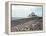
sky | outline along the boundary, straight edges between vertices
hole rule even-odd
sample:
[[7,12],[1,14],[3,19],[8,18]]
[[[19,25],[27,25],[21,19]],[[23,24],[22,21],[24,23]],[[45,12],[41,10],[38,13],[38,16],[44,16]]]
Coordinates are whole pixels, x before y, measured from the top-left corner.
[[40,6],[24,6],[16,5],[12,5],[12,17],[28,17],[30,13],[31,14],[33,12],[38,16],[42,16],[42,7]]

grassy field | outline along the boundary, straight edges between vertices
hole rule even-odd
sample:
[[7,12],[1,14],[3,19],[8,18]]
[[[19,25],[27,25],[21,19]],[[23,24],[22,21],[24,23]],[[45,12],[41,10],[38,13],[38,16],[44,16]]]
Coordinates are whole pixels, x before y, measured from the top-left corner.
[[34,18],[25,18],[16,20],[12,20],[11,23],[11,32],[15,32],[24,31],[34,31],[39,30],[43,30],[43,18],[41,17],[36,17]]

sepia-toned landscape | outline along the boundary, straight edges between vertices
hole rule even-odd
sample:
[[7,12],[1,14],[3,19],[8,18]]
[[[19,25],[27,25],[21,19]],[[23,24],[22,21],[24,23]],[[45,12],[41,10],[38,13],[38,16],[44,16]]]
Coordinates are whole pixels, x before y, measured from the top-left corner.
[[38,5],[40,6],[30,6],[22,5],[24,6],[20,5],[15,5],[17,6],[13,5],[12,6],[12,10],[11,23],[11,32],[18,32],[22,31],[20,32],[25,31],[38,31],[43,30],[43,14],[42,9],[43,11],[42,6]]

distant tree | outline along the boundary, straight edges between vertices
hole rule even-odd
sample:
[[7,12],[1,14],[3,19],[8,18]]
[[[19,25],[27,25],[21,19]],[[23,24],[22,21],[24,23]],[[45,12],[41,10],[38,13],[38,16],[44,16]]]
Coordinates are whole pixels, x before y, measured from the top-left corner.
[[34,16],[35,14],[33,11],[30,15],[29,13],[29,16]]
[[33,11],[31,14],[30,13],[28,17],[33,19],[37,19],[38,17]]
[[36,13],[32,12],[31,15],[30,13],[28,17],[31,17],[38,16],[34,14]]

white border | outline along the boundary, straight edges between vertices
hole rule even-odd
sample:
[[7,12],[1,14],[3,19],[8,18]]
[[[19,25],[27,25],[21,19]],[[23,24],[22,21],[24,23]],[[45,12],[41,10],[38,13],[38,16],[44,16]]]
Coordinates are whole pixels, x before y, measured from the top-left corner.
[[37,32],[35,33],[40,32],[45,32],[45,12],[43,12],[43,26],[43,30],[39,31],[29,31],[17,32],[11,32],[11,18],[10,20],[11,16],[11,4],[23,4],[34,5],[42,5],[43,7],[43,11],[44,11],[45,6],[44,8],[45,4],[43,3],[37,3],[25,2],[19,2],[11,1],[13,2],[8,2],[8,7],[9,7],[8,11],[9,15],[7,16],[9,16],[8,20],[10,21],[8,21],[9,25],[8,23],[9,29],[8,34],[19,34],[24,33],[22,34],[27,33],[33,33]]

